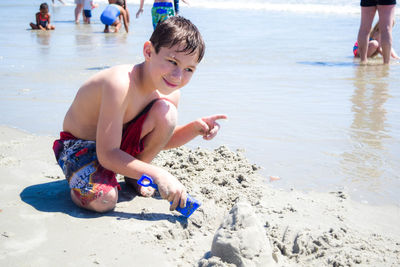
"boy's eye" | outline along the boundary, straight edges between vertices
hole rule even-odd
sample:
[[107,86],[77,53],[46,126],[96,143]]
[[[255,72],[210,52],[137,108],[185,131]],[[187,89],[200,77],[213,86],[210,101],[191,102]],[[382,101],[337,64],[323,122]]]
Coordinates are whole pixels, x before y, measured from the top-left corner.
[[168,60],[171,64],[176,65],[177,65],[177,62],[176,62],[172,60]]
[[193,72],[194,70],[190,68],[186,68],[185,70],[189,72]]

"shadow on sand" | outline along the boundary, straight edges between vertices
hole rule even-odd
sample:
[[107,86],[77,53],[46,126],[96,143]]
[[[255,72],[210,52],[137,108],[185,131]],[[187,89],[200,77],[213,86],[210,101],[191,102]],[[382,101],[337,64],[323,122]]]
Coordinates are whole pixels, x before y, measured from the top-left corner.
[[[187,219],[182,216],[178,216],[170,214],[156,213],[129,213],[118,211],[112,211],[105,213],[98,213],[79,208],[73,203],[70,197],[70,192],[68,184],[66,180],[60,180],[41,184],[33,185],[25,188],[20,194],[21,200],[35,208],[36,210],[44,212],[59,212],[67,214],[73,217],[86,219],[91,218],[104,217],[102,216],[116,217],[117,220],[124,220],[131,219],[153,221],[158,221],[165,220],[172,223],[179,222],[184,228],[187,224]],[[119,202],[131,201],[137,196],[131,187],[127,186],[125,182],[120,182],[121,188],[119,192]]]
[[357,64],[353,62],[332,62],[312,61],[302,61],[300,62],[296,62],[299,64],[315,66],[333,67],[341,67],[356,66]]

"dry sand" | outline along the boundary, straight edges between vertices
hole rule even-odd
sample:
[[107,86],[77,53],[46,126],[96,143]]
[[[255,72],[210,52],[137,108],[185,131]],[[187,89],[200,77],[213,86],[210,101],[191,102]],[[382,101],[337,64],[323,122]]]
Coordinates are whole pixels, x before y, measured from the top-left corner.
[[216,266],[400,266],[400,208],[396,206],[372,206],[352,201],[345,192],[305,193],[294,190],[288,192],[272,189],[265,178],[258,174],[259,167],[249,163],[241,151],[232,152],[226,146],[211,150],[180,148],[164,152],[153,162],[172,172],[186,185],[189,193],[202,202],[202,206],[187,220],[175,213],[168,212],[169,202],[156,198],[145,198],[137,196],[121,182],[120,200],[114,211],[102,215],[76,208],[70,200],[68,186],[54,158],[51,148],[54,137],[34,136],[8,127],[0,126],[0,266]]

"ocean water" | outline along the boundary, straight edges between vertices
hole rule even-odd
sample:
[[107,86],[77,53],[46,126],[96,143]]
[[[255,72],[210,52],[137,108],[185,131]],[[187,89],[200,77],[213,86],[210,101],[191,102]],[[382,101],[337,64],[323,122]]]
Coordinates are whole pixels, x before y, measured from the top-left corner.
[[[393,61],[389,67],[381,65],[382,58],[373,59],[369,66],[360,66],[352,56],[352,48],[357,35],[360,17],[359,1],[295,0],[212,1],[192,0],[189,7],[181,2],[181,14],[194,22],[201,31],[206,43],[206,55],[188,86],[182,89],[182,101],[180,105],[180,123],[186,123],[199,117],[216,113],[226,113],[230,118],[223,122],[220,134],[211,142],[196,139],[187,145],[194,148],[200,146],[212,149],[220,145],[226,145],[232,149],[244,149],[249,160],[261,166],[267,182],[269,176],[280,176],[280,180],[270,184],[276,188],[289,189],[331,191],[345,189],[356,200],[376,204],[385,203],[400,204],[400,62]],[[29,31],[29,23],[33,21],[41,1],[0,2],[0,14],[10,24],[0,28],[0,124],[19,128],[35,134],[57,136],[61,129],[63,117],[80,85],[90,76],[100,70],[117,64],[138,63],[143,60],[142,47],[151,34],[150,0],[146,3],[145,10],[139,19],[134,18],[139,1],[127,1],[132,18],[131,33],[104,34],[99,17],[107,1],[97,1],[101,6],[93,11],[92,25],[75,25],[73,16],[74,10],[73,0],[66,0],[67,5],[56,4],[50,8],[55,32]],[[395,26],[393,33],[393,47],[400,52],[400,26]]]

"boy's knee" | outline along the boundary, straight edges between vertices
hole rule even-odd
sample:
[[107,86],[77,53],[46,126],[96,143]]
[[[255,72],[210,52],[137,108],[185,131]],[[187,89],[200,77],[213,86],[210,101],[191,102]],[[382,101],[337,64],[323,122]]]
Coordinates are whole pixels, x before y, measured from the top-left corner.
[[372,49],[376,49],[380,46],[379,45],[378,41],[374,40],[370,42],[370,46]]
[[97,212],[103,213],[111,210],[114,209],[118,200],[118,191],[116,187],[114,187],[111,189],[106,193],[96,197],[96,198],[87,203],[84,203],[80,197],[72,190],[71,191],[71,197],[74,203],[80,207]]
[[176,127],[177,123],[177,110],[175,106],[173,104],[166,100],[160,100],[156,101],[151,109],[151,113],[154,117],[156,123],[156,127],[163,127],[163,128],[172,130]]

